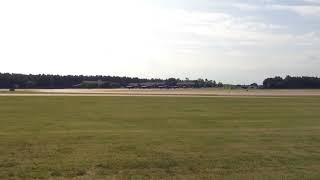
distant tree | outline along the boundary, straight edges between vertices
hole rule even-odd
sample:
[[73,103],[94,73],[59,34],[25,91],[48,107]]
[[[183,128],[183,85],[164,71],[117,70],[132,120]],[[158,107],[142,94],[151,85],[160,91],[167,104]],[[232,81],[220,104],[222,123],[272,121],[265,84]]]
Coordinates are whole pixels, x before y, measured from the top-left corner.
[[222,82],[219,82],[217,85],[217,87],[223,87],[224,86]]
[[176,86],[178,82],[178,79],[172,78],[170,78],[166,80],[166,84],[170,86]]
[[268,78],[263,81],[263,88],[272,89],[278,89],[282,88],[287,89],[302,89],[309,88],[311,89],[320,88],[320,78],[316,77],[304,77],[306,76],[300,77],[296,77],[286,76],[284,79],[278,76],[277,76],[273,78]]
[[280,77],[278,76],[274,78],[269,78],[264,80],[263,84],[264,88],[283,88],[283,79]]
[[256,83],[253,83],[249,86],[256,87],[260,86]]
[[[78,75],[80,76],[70,75],[65,76],[57,75],[52,75],[40,74],[34,75],[30,74],[26,75],[24,74],[20,74],[0,73],[0,88],[4,89],[8,89],[16,86],[20,88],[58,88],[56,89],[65,88],[115,88],[124,87],[131,83],[157,82],[164,82],[170,86],[176,86],[178,82],[184,83],[180,79],[170,78],[166,80],[160,79],[146,79],[134,77],[134,78],[129,77],[107,76],[88,76]],[[185,82],[194,83],[194,85],[187,85],[194,87],[208,87],[215,86],[215,81],[206,80],[200,79],[194,81],[186,78]],[[82,83],[87,81],[91,83]]]
[[200,88],[205,87],[206,82],[204,82],[206,81],[200,78],[199,79],[195,81],[195,87]]
[[217,87],[217,85],[216,81],[213,81],[212,85],[213,87]]

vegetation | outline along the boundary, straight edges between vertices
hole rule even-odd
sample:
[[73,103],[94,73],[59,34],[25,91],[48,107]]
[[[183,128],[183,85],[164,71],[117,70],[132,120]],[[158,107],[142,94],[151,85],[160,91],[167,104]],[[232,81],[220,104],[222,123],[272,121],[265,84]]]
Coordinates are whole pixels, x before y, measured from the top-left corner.
[[86,76],[78,75],[80,76],[69,75],[65,76],[57,75],[44,75],[46,74],[33,75],[2,73],[0,73],[0,88],[10,88],[14,87],[19,88],[71,88],[78,84],[80,84],[84,81],[100,81],[98,80],[109,82],[109,83],[114,82],[118,83],[121,85],[125,85],[132,82],[143,82],[148,80],[146,79],[133,78],[125,77],[103,76]]
[[273,78],[269,78],[265,80],[264,79],[263,86],[264,88],[282,89],[319,89],[320,87],[320,78],[314,77],[294,77],[288,76],[285,78],[284,79],[278,76],[278,77]]
[[[212,87],[221,87],[228,86],[216,81],[205,79],[190,80],[187,78],[184,80],[174,78],[164,79],[145,79],[125,77],[109,76],[85,76],[81,75],[77,76],[73,75],[64,76],[58,75],[47,75],[43,74],[35,75],[0,73],[0,89],[32,88],[36,89],[41,88],[47,89],[48,88],[54,89],[69,88],[117,88],[130,86],[135,87],[144,86],[157,87],[151,83],[159,83],[163,87],[191,87],[195,88]],[[266,89],[316,89],[320,88],[320,78],[314,77],[294,77],[288,76],[284,79],[278,76],[277,77],[265,79],[262,87]],[[260,87],[258,84],[254,83],[250,85],[236,85],[238,86],[230,85],[230,86],[243,88],[256,87],[256,88]]]
[[320,179],[320,120],[320,97],[244,98],[230,98],[152,97],[0,97],[0,179],[47,179],[51,178],[116,179],[120,177],[136,179],[157,179],[161,178],[186,179]]
[[[176,86],[180,82],[191,82],[193,83],[192,87],[196,88],[207,87],[213,87],[217,86],[216,82],[211,80],[204,79],[192,80],[187,79],[183,80],[171,78],[165,80],[161,79],[145,79],[125,77],[109,76],[88,76],[78,75],[80,76],[72,75],[65,76],[57,75],[47,75],[43,74],[35,75],[16,74],[4,73],[0,73],[0,88],[29,88],[50,88],[54,89],[69,88],[114,88],[125,87],[131,83],[136,83],[159,82],[165,82],[166,85],[171,86]],[[223,85],[219,82],[219,86]]]

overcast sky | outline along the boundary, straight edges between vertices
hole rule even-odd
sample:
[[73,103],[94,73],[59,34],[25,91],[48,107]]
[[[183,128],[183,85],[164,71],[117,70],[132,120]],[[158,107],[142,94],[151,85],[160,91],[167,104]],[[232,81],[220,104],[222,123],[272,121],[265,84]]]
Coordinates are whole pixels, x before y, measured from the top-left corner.
[[320,76],[320,0],[166,0],[2,0],[0,4],[0,72],[67,74],[108,75],[168,78],[166,77],[191,78],[204,78],[213,79],[227,83],[247,83],[256,82],[261,83],[264,78],[277,75],[301,75]]

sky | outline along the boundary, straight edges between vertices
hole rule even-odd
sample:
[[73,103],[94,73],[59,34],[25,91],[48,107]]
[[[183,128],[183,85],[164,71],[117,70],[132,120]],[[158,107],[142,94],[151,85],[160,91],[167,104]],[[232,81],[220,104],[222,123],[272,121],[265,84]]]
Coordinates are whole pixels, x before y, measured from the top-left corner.
[[223,82],[241,84],[257,82],[261,84],[263,80],[268,77],[289,75],[296,76],[320,76],[320,0],[133,0],[3,0],[0,4],[0,72],[35,74],[41,73],[66,75],[71,74],[128,76],[146,78],[167,78],[172,77],[184,79],[206,78]]

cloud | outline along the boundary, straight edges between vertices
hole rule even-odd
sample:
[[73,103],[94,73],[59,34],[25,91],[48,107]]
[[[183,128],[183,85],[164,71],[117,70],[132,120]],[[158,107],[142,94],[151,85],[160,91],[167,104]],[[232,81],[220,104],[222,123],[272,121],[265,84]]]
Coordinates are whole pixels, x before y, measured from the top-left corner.
[[[100,0],[92,2],[87,0],[49,1],[33,0],[16,3],[9,1],[0,1],[0,22],[3,28],[0,29],[0,58],[7,61],[1,65],[0,71],[6,71],[32,73],[47,73],[104,74],[149,77],[164,77],[173,76],[183,78],[187,76],[191,78],[204,77],[229,81],[238,80],[239,74],[253,77],[245,81],[255,78],[261,80],[259,73],[271,74],[276,72],[288,70],[292,67],[301,67],[300,72],[314,71],[318,73],[319,64],[309,62],[319,59],[320,36],[319,31],[311,26],[308,20],[304,26],[298,28],[295,23],[280,23],[271,17],[268,21],[260,15],[268,17],[275,11],[284,11],[289,20],[293,15],[287,11],[298,11],[292,7],[315,6],[313,1],[290,4],[283,1],[257,1],[249,0],[245,1],[229,0],[214,2],[192,0],[197,7],[186,7],[184,3],[172,5],[170,0],[167,6],[158,7],[149,2],[125,0],[117,1],[106,1]],[[300,11],[309,16],[311,10],[307,12]],[[198,7],[206,5],[207,9]],[[235,12],[238,8],[241,12]],[[299,32],[295,30],[301,28]]]
[[320,4],[320,1],[318,0],[304,0],[304,2],[309,3],[316,4]]
[[[204,12],[180,10],[178,11],[169,11],[163,14],[172,18],[161,17],[167,19],[166,23],[158,25],[164,28],[159,28],[170,34],[172,46],[176,49],[185,54],[184,58],[190,58],[190,52],[197,55],[196,57],[202,60],[200,64],[193,65],[191,69],[207,69],[207,67],[213,67],[217,66],[221,69],[213,69],[218,72],[233,69],[240,72],[247,71],[255,71],[256,74],[259,69],[264,70],[266,74],[274,72],[272,69],[276,68],[278,73],[282,68],[287,73],[291,67],[296,68],[296,72],[301,66],[300,72],[307,68],[311,72],[316,72],[314,64],[311,62],[309,57],[319,57],[320,53],[316,51],[320,46],[320,34],[316,31],[296,33],[290,32],[290,29],[282,25],[266,23],[258,18],[247,16],[238,17],[226,13]],[[177,65],[183,62],[177,61]],[[223,58],[223,62],[218,60]]]
[[242,11],[256,11],[269,10],[286,11],[290,11],[302,16],[316,16],[316,17],[320,16],[320,1],[318,0],[306,0],[286,1],[276,1],[270,0],[270,1],[242,2],[233,2],[228,4],[235,8]]
[[175,10],[170,10],[165,12],[157,13],[160,15],[155,22],[157,31],[159,37],[164,37],[159,41],[163,42],[164,46],[172,48],[178,48],[183,51],[201,51],[206,50],[211,47],[220,48],[242,47],[247,46],[251,47],[258,46],[266,46],[283,45],[289,42],[294,42],[298,35],[287,33],[289,32],[284,33],[288,28],[282,25],[266,23],[255,17],[247,16],[237,17],[227,13],[205,12],[197,11]]
[[302,16],[316,16],[316,17],[320,16],[320,6],[316,5],[271,5],[270,8],[276,10],[285,10],[294,12]]
[[240,3],[232,3],[232,6],[238,9],[246,11],[255,11],[261,9],[261,6],[256,5],[256,4]]

